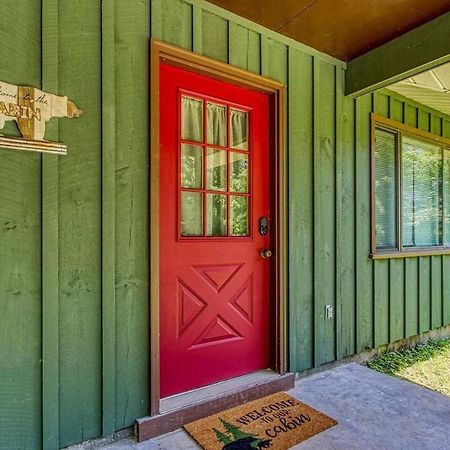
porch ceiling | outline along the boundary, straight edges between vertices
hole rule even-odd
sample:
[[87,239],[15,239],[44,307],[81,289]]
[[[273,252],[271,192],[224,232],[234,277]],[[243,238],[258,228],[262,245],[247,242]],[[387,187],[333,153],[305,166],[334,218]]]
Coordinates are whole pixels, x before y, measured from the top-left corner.
[[446,114],[450,115],[450,63],[447,63],[394,84],[387,88],[394,91],[402,95]]
[[450,0],[436,0],[430,1],[416,0],[259,0],[209,0],[209,1],[230,11],[341,60],[348,61],[405,33],[445,13],[450,11]]

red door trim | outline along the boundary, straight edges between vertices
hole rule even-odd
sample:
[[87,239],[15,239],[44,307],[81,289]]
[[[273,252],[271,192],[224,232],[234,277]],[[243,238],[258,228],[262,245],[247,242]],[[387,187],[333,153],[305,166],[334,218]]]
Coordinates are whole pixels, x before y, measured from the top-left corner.
[[159,66],[161,61],[188,70],[244,87],[269,94],[274,126],[272,132],[271,155],[272,177],[274,181],[274,192],[275,230],[273,230],[274,264],[275,268],[271,282],[274,287],[275,305],[273,331],[271,338],[271,348],[273,349],[272,368],[281,374],[285,373],[286,361],[286,213],[286,199],[285,176],[286,170],[284,144],[285,110],[285,85],[274,80],[257,75],[212,59],[152,39],[150,53],[150,106],[151,110],[150,121],[151,138],[150,147],[150,270],[149,278],[150,286],[150,384],[149,415],[157,415],[160,411],[159,370],[159,198]]

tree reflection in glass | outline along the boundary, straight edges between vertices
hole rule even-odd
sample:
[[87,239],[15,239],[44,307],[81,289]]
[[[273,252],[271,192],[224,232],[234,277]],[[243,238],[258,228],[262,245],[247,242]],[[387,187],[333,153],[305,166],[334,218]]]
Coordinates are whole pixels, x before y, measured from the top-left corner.
[[248,197],[242,196],[230,196],[231,202],[230,208],[231,234],[233,236],[248,236],[249,232],[248,225]]
[[207,194],[206,205],[206,218],[207,216],[206,235],[209,236],[227,236],[226,222],[227,224],[227,206],[226,195]]
[[181,236],[201,236],[203,233],[203,214],[202,210],[203,208],[202,193],[191,192],[181,191]]
[[202,147],[195,146],[186,144],[182,144],[181,149],[181,186],[184,188],[195,188],[200,189],[202,188],[203,154]]

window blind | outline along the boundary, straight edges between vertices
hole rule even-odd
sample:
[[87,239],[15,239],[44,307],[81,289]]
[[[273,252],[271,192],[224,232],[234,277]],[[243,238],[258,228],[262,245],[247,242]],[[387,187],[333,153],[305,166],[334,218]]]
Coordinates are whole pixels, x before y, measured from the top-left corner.
[[446,246],[450,246],[450,207],[447,205],[450,205],[450,149],[444,149],[443,154],[443,205],[445,205],[444,212],[444,224],[443,224],[444,244]]
[[403,210],[403,247],[421,247],[442,245],[442,166],[442,152],[440,147],[405,136],[402,141],[402,188]]
[[376,140],[375,161],[376,167],[375,211],[376,215],[376,238],[377,248],[386,249],[394,249],[397,247],[396,230],[396,166],[395,162],[396,158],[396,134],[385,130],[377,129],[375,138]]

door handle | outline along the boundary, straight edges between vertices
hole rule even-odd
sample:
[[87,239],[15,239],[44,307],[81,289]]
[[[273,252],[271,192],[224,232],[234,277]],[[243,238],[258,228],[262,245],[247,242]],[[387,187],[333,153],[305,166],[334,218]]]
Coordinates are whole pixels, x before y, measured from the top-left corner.
[[272,251],[268,249],[261,249],[260,255],[263,259],[270,258],[272,255]]

